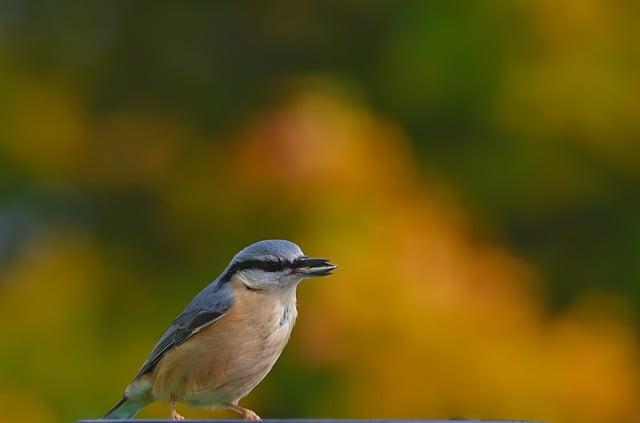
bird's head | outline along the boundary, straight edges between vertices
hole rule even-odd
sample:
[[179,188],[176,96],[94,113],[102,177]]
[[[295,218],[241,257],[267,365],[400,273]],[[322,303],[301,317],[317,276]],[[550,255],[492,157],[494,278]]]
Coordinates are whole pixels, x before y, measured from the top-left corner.
[[227,278],[236,277],[250,289],[260,290],[284,288],[294,286],[305,278],[329,275],[337,266],[322,258],[312,258],[305,256],[299,246],[292,242],[284,240],[263,240],[250,245],[241,250],[231,261],[226,271]]

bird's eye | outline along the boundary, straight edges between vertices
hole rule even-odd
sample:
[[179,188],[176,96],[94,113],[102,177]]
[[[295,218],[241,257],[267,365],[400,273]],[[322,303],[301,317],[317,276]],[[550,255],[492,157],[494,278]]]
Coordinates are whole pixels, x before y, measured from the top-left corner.
[[282,262],[278,261],[274,261],[268,260],[270,261],[264,261],[261,266],[262,269],[268,272],[275,272],[283,270],[283,266]]

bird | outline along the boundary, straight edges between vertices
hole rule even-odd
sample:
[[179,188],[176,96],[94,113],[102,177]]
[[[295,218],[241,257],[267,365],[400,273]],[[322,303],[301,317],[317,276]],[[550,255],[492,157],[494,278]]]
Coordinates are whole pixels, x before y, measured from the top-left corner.
[[185,420],[176,410],[176,403],[181,402],[195,407],[226,408],[239,414],[246,420],[262,420],[255,412],[239,405],[239,401],[260,383],[270,371],[288,342],[297,317],[296,292],[299,283],[306,278],[330,275],[337,266],[325,259],[307,257],[296,243],[285,240],[262,240],[249,245],[237,253],[219,276],[196,295],[170,325],[159,339],[131,383],[125,389],[123,398],[105,415],[105,419],[131,419],[146,405],[152,402],[169,403],[171,420]]

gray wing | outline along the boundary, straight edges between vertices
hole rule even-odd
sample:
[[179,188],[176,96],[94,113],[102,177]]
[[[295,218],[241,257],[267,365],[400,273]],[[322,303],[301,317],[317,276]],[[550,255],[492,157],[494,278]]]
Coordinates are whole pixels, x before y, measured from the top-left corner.
[[206,326],[210,325],[226,313],[231,307],[233,303],[232,291],[228,286],[222,285],[215,281],[198,294],[176,319],[175,319],[156,344],[134,379],[152,370],[166,352],[171,350],[184,342],[196,333]]

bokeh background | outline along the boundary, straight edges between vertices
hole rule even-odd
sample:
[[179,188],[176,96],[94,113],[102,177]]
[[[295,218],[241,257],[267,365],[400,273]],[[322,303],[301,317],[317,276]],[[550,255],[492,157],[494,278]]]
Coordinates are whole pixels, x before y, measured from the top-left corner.
[[[161,332],[196,292],[214,278],[238,249],[260,238],[288,238],[300,244],[308,254],[329,257],[340,266],[333,277],[303,284],[299,290],[300,316],[292,341],[269,377],[243,402],[267,417],[464,417],[545,419],[557,423],[635,421],[640,412],[640,320],[640,3],[622,0],[339,1],[213,2],[41,2],[6,0],[0,6],[0,404],[3,420],[50,423],[101,416],[118,398]],[[149,406],[140,416],[167,416],[166,406]],[[181,408],[186,417],[233,415]]]

